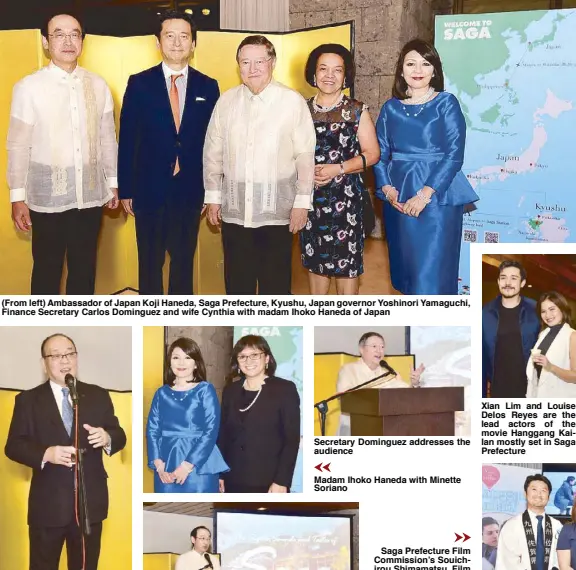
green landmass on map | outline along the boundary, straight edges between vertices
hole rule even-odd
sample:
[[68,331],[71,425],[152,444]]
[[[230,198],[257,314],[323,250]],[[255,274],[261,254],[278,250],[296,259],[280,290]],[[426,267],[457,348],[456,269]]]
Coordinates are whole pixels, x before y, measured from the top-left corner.
[[499,104],[495,104],[480,115],[482,122],[489,123],[494,123],[499,117],[501,108]]
[[[290,327],[279,327],[281,334],[281,342],[275,342],[277,338],[273,337],[267,340],[274,344],[274,348],[273,352],[276,360],[279,362],[288,362],[293,358],[297,351],[297,347],[295,343],[294,332],[294,328]],[[301,329],[296,328],[296,331],[300,331]]]
[[[523,42],[528,41],[525,30],[529,24],[539,21],[548,13],[547,9],[538,11],[512,12],[505,17],[501,14],[494,15],[490,14],[477,15],[477,20],[488,20],[491,16],[495,16],[489,29],[491,38],[475,40],[444,40],[444,24],[448,18],[438,18],[436,25],[436,44],[439,49],[443,64],[446,69],[450,69],[450,78],[459,90],[464,92],[473,97],[480,94],[481,88],[476,82],[475,78],[499,69],[505,64],[510,55],[506,42],[508,38],[503,36],[504,32],[509,31],[519,33]],[[450,17],[449,21],[470,21],[476,17],[472,14]],[[486,46],[482,53],[482,58],[478,58],[478,45],[480,41]],[[470,65],[470,61],[474,61],[474,65]]]
[[539,226],[542,225],[543,221],[539,219],[535,218],[531,219],[529,219],[528,222],[529,226],[534,230],[538,230]]
[[558,13],[555,18],[553,22],[553,27],[550,33],[543,37],[529,44],[529,51],[532,51],[534,49],[552,41],[557,33],[558,23],[565,19],[568,16]]

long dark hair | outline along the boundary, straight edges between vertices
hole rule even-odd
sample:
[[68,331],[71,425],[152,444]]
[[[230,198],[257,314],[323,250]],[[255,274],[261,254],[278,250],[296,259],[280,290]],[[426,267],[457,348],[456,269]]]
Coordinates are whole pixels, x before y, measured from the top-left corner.
[[413,39],[403,46],[397,61],[392,95],[399,99],[404,99],[408,97],[408,84],[402,76],[404,60],[407,54],[412,51],[416,51],[427,61],[434,66],[434,73],[431,79],[430,84],[437,92],[444,91],[444,78],[441,60],[437,51],[433,45],[421,39]]
[[231,382],[241,377],[241,373],[237,358],[241,351],[248,347],[262,351],[269,359],[267,369],[267,373],[270,377],[274,375],[277,367],[277,365],[268,343],[264,337],[256,335],[246,335],[238,340],[234,346],[230,360],[230,371],[227,377],[227,382]]
[[539,299],[537,305],[537,314],[541,322],[542,329],[546,328],[547,326],[542,319],[541,312],[542,303],[547,300],[551,302],[558,307],[562,314],[562,324],[567,323],[570,325],[571,321],[571,309],[569,304],[565,297],[561,293],[554,291],[550,291],[542,294]]
[[205,365],[199,346],[193,339],[182,337],[174,341],[170,346],[167,352],[167,357],[165,374],[164,379],[164,384],[173,385],[176,378],[171,368],[171,360],[173,352],[175,348],[180,348],[184,353],[195,361],[196,367],[193,373],[193,377],[190,383],[194,383],[204,381],[206,380],[206,370]]

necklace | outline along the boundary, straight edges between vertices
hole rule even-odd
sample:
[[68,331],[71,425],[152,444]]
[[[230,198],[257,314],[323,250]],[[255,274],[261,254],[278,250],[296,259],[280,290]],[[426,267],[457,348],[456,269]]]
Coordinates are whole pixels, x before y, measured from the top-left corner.
[[426,103],[430,101],[435,92],[435,91],[431,86],[423,97],[412,101],[408,106],[416,106],[420,105],[420,109],[416,112],[412,114],[408,112],[407,106],[402,102],[402,106],[407,116],[417,117],[424,109]]
[[[262,391],[263,384],[261,384],[256,395],[252,401],[247,407],[243,409],[239,409],[240,412],[246,412],[254,405]],[[245,381],[243,385],[243,389],[245,387],[246,381]]]
[[343,99],[345,93],[341,93],[337,100],[330,106],[326,107],[320,106],[317,102],[318,94],[313,98],[312,105],[315,112],[320,113],[326,113],[334,109],[339,106]]
[[[170,388],[170,393],[175,401],[181,402],[185,399],[187,398],[188,394],[192,392],[195,388],[191,388],[187,390],[175,390],[172,388]],[[178,394],[182,394],[179,397]]]

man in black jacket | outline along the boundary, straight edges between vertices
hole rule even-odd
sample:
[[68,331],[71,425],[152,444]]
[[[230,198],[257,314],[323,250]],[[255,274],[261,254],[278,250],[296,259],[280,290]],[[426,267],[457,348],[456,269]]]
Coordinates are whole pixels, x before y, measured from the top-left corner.
[[490,397],[495,398],[522,398],[526,396],[527,386],[526,366],[530,357],[530,350],[535,346],[540,328],[540,319],[536,312],[536,301],[521,295],[521,290],[526,284],[527,275],[523,266],[518,261],[506,260],[499,265],[498,284],[500,295],[483,306],[482,315],[482,337],[483,379],[482,397],[486,397],[490,385]]
[[67,374],[77,377],[77,350],[73,340],[62,334],[54,334],[43,341],[41,348],[42,362],[49,380],[35,388],[16,395],[15,406],[5,449],[7,457],[33,469],[29,496],[28,515],[30,546],[30,570],[57,570],[64,540],[67,546],[68,569],[97,570],[103,519],[107,518],[108,508],[107,476],[102,459],[102,449],[110,456],[125,447],[126,436],[114,414],[113,404],[107,391],[97,386],[75,381],[78,400],[79,448],[83,455],[86,494],[92,532],[84,538],[86,563],[83,567],[82,536],[77,520],[78,503],[75,488],[74,455],[76,451],[73,445],[76,426],[70,393],[65,381]]

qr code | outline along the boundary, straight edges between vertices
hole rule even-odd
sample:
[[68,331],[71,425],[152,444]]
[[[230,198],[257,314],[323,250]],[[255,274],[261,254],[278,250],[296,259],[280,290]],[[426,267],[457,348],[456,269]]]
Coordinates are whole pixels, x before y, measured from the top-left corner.
[[487,243],[499,243],[499,233],[497,232],[485,232],[484,235],[484,242]]
[[477,243],[478,233],[476,230],[464,230],[464,241],[466,242]]

